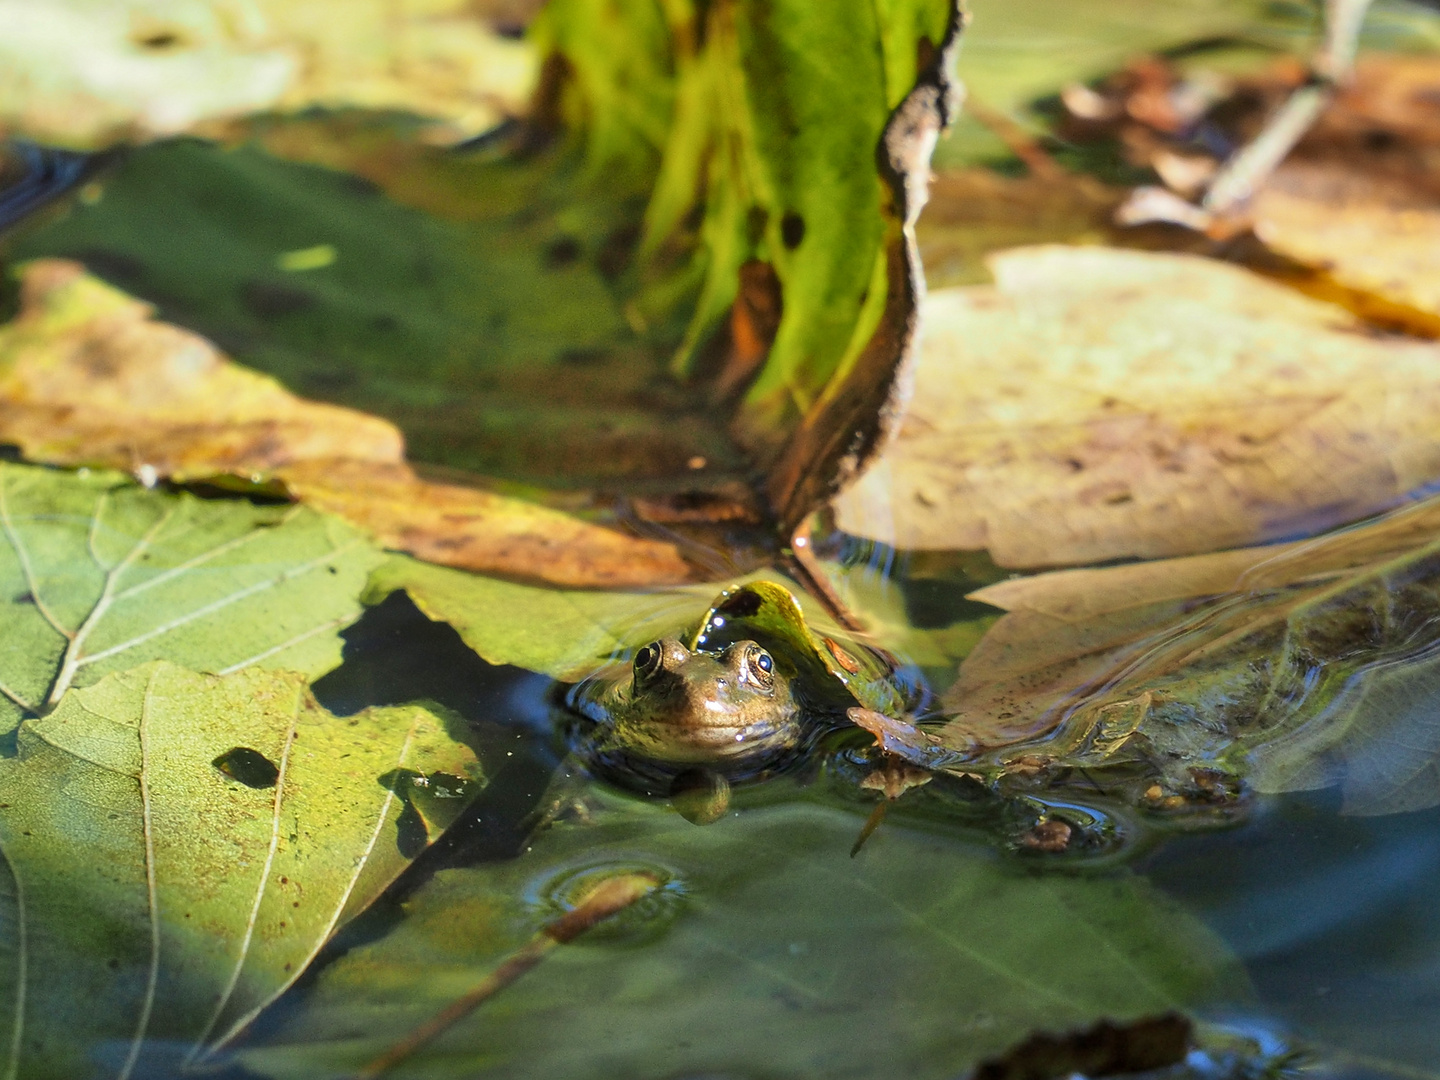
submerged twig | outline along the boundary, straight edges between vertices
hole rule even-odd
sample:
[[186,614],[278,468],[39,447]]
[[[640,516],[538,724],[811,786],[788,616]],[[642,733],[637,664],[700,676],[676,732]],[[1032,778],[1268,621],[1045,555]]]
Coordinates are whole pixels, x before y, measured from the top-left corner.
[[542,928],[529,943],[511,955],[486,978],[431,1019],[415,1028],[399,1041],[353,1074],[356,1080],[371,1080],[382,1075],[403,1062],[440,1034],[537,965],[554,946],[568,942],[600,922],[618,913],[657,888],[661,883],[651,874],[633,873],[607,878],[585,897],[574,909]]

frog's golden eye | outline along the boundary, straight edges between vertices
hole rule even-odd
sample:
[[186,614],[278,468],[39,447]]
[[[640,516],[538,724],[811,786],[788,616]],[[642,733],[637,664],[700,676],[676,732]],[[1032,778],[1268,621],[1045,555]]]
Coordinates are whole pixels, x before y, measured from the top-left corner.
[[660,670],[663,660],[663,650],[659,641],[645,646],[636,653],[633,664],[636,675],[642,677],[647,677],[653,675]]
[[772,689],[774,684],[774,662],[770,654],[759,646],[752,643],[746,648],[744,670],[747,678],[761,689],[768,690]]

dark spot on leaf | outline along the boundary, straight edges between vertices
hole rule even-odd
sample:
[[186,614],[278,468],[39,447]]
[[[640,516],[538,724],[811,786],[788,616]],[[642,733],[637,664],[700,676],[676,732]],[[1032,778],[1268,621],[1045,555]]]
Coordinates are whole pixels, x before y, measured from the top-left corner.
[[288,971],[292,969],[292,964],[288,962],[283,965],[283,970]]
[[18,594],[13,598],[13,602],[17,604],[26,604],[34,602],[34,597],[30,592],[26,591]]
[[393,316],[386,314],[380,314],[371,318],[369,325],[373,330],[384,332],[393,331],[398,329],[399,323]]
[[335,177],[336,186],[341,190],[353,196],[359,197],[372,198],[383,195],[383,189],[375,182],[367,178],[351,173],[342,173]]
[[576,347],[563,350],[556,356],[559,362],[566,365],[581,367],[597,365],[604,362],[607,354],[604,349],[592,347]]
[[69,256],[82,262],[93,273],[115,284],[135,284],[147,275],[147,267],[141,260],[129,254],[96,247],[88,247],[72,253]]
[[758,244],[764,234],[765,227],[769,219],[769,213],[762,207],[752,205],[747,214],[747,236],[751,245]]
[[273,787],[278,782],[279,768],[261,753],[248,747],[236,747],[215,758],[212,764],[225,775],[251,788],[260,789]]
[[580,258],[583,249],[580,242],[575,236],[563,235],[553,241],[545,247],[543,255],[543,263],[547,269],[557,269],[571,264]]
[[180,34],[172,30],[155,30],[136,38],[135,43],[142,48],[154,51],[164,51],[177,47],[183,43],[183,39]]
[[280,883],[283,885],[288,885],[288,877],[282,876],[280,879]]
[[396,845],[399,852],[405,859],[415,859],[429,843],[429,834],[423,819],[413,804],[407,798],[396,821]]
[[1109,505],[1120,505],[1132,502],[1134,497],[1131,492],[1127,491],[1113,494],[1105,498],[1105,502]]
[[806,230],[806,225],[802,216],[793,211],[789,211],[783,217],[781,223],[781,236],[786,248],[793,251],[800,245],[804,238]]
[[338,575],[338,569],[333,566],[327,567],[328,572],[332,575]]
[[316,298],[309,292],[292,286],[276,284],[252,279],[240,284],[240,301],[248,311],[262,319],[272,319],[297,314],[314,308],[317,303]]
[[112,970],[118,970],[120,967],[120,963],[118,959],[114,958],[110,958],[107,962],[107,966]]
[[744,618],[753,616],[758,613],[763,603],[762,597],[757,593],[749,589],[742,589],[719,605],[716,609],[717,613],[732,618]]
[[1399,141],[1398,137],[1392,132],[1384,129],[1373,129],[1364,133],[1363,140],[1366,149],[1373,151],[1384,151],[1393,148]]
[[641,237],[641,227],[636,223],[627,223],[619,226],[610,232],[601,245],[596,257],[596,264],[599,271],[605,278],[612,280],[620,276],[628,266],[635,247]]
[[1015,1046],[1001,1057],[982,1063],[972,1075],[972,1080],[1047,1080],[1079,1074],[1092,1077],[1165,1068],[1182,1062],[1188,1050],[1191,1033],[1190,1021],[1174,1012],[1118,1025],[1105,1021],[1085,1030],[1060,1035],[1036,1034]]

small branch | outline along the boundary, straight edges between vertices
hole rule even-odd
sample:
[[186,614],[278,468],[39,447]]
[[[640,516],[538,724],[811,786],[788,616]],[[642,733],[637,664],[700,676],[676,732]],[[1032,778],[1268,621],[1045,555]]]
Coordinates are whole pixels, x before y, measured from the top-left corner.
[[808,519],[796,529],[791,538],[788,561],[791,569],[804,589],[818,599],[831,617],[846,630],[859,633],[865,632],[866,628],[864,621],[850,610],[838,594],[814,555],[811,540],[811,526]]
[[414,1029],[397,1043],[353,1074],[356,1080],[374,1080],[409,1058],[436,1037],[540,963],[548,952],[557,945],[567,943],[596,924],[616,914],[659,887],[660,881],[647,873],[632,873],[609,878],[603,881],[571,911],[542,928],[529,943],[514,953],[470,991],[452,1003],[430,1020]]

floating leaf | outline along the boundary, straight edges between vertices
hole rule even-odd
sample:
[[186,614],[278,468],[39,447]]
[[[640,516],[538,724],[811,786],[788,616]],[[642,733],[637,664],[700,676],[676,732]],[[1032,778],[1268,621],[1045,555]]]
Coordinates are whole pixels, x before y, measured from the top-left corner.
[[394,425],[362,413],[297,398],[272,380],[231,363],[203,338],[152,318],[150,307],[84,274],[76,263],[39,259],[22,269],[21,313],[0,328],[0,439],[18,445],[31,460],[125,468],[142,476],[190,480],[228,473],[256,482],[278,479],[307,502],[363,525],[382,543],[449,565],[579,586],[652,585],[687,580],[691,570],[671,544],[626,535],[538,505],[480,490],[420,480],[403,461],[403,440]]
[[238,12],[222,2],[171,3],[151,0],[99,5],[78,0],[4,0],[0,16],[0,124],[35,140],[87,146],[176,134],[217,119],[248,112],[346,106],[405,111],[436,118],[440,134],[454,140],[482,132],[525,105],[537,72],[533,53],[524,43],[504,38],[480,19],[467,0],[396,6],[370,1],[336,3],[257,0]]
[[836,502],[841,528],[904,548],[987,549],[1001,566],[1037,566],[1190,553],[1275,539],[1350,521],[1393,505],[1405,493],[1440,476],[1440,450],[1431,435],[1440,411],[1440,349],[1431,344],[1375,339],[1351,316],[1238,268],[1198,257],[1058,246],[1016,250],[993,258],[997,286],[937,291],[925,303],[926,331],[914,402],[898,438],[863,479]]
[[13,320],[0,326],[0,439],[18,447],[32,460],[69,465],[99,465],[136,471],[148,465],[154,474],[183,481],[228,472],[247,477],[308,459],[346,458],[378,464],[403,461],[403,440],[394,425],[362,413],[297,398],[273,380],[230,363],[210,342],[179,327],[153,319],[153,308],[84,273],[83,267],[68,260],[38,260],[21,268],[20,310]]
[[[477,791],[482,779],[472,752],[449,738],[437,717],[417,706],[373,709],[349,718],[332,717],[309,697],[302,674],[253,669],[222,677],[202,675],[162,661],[134,668],[68,693],[54,712],[19,725],[16,753],[0,761],[0,935],[0,995],[5,1069],[9,1075],[56,1077],[151,1075],[156,1062],[192,1061],[238,1031],[298,976],[335,929],[369,904],[414,856],[418,846],[402,837],[406,802],[383,779],[397,768],[462,777]],[[248,771],[234,765],[243,755],[253,759]],[[257,773],[254,761],[269,762],[272,771]]]
[[1312,541],[1114,568],[1066,571],[989,586],[973,596],[1009,610],[965,662],[944,703],[957,716],[937,735],[946,746],[977,748],[968,769],[1029,758],[1086,766],[1143,763],[1141,788],[1158,785],[1148,798],[1203,796],[1191,769],[1239,773],[1263,792],[1341,785],[1347,813],[1386,813],[1440,804],[1440,738],[1433,717],[1440,558],[1434,538],[1440,510],[1434,498],[1373,522]]
[[0,727],[11,731],[22,716],[58,703],[66,690],[154,659],[167,659],[197,670],[225,673],[252,665],[300,671],[314,678],[340,664],[339,629],[358,616],[366,576],[384,556],[343,521],[297,507],[257,506],[241,501],[212,501],[148,490],[111,473],[70,474],[0,462]]
[[394,1073],[399,1078],[487,1072],[516,1078],[717,1075],[956,1077],[1037,1029],[1060,1030],[1198,1005],[1215,995],[1246,996],[1245,978],[1212,934],[1140,879],[1124,871],[1093,875],[1036,875],[958,842],[891,822],[855,860],[848,855],[860,818],[806,803],[747,809],[703,830],[660,808],[604,796],[593,826],[556,827],[536,838],[523,858],[471,869],[442,871],[408,902],[406,918],[385,937],[352,949],[323,971],[314,990],[280,1007],[294,1009],[268,1036],[238,1054],[248,1068],[276,1078],[346,1076],[465,991],[605,874],[653,873],[663,884],[650,896],[550,958]]

